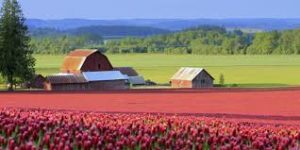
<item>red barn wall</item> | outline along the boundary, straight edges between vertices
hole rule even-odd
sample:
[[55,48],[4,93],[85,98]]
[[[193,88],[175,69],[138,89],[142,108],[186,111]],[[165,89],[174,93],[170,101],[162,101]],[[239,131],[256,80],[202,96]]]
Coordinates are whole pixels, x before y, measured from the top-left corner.
[[172,88],[193,88],[193,85],[191,81],[183,80],[172,80],[171,83]]
[[113,70],[113,68],[110,62],[106,56],[102,54],[98,53],[95,53],[91,55],[86,58],[86,60],[82,66],[81,69],[82,72],[93,71],[106,71]]

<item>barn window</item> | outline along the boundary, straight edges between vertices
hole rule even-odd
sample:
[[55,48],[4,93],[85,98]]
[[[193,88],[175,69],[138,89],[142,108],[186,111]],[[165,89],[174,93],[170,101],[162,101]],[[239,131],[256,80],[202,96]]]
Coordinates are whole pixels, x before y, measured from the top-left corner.
[[205,80],[203,78],[201,81],[201,84],[205,84]]
[[98,64],[98,69],[101,69],[101,64]]

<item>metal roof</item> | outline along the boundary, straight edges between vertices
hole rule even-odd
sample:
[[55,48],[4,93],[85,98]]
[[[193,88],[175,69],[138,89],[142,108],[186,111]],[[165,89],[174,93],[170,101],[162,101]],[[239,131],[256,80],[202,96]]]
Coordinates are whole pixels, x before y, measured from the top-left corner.
[[80,71],[81,68],[87,57],[97,52],[99,52],[98,50],[90,49],[91,50],[85,49],[86,50],[81,49],[77,49],[69,53],[64,59],[64,61],[61,67],[61,71],[70,71],[68,72]]
[[63,64],[61,68],[62,71],[71,71],[69,72],[76,71],[80,71],[82,65],[86,59],[86,57],[72,57],[66,56],[64,60]]
[[97,49],[77,49],[73,51],[71,51],[68,55],[68,56],[77,57],[87,57],[94,53],[98,51]]
[[126,80],[129,78],[125,75],[124,75],[119,71],[99,71],[95,72],[84,72],[82,73],[86,80],[89,81],[103,81],[120,80]]
[[144,78],[141,76],[129,76],[129,83],[133,85],[142,85],[146,84]]
[[183,80],[192,81],[197,75],[203,71],[204,71],[213,79],[214,79],[205,69],[201,68],[184,67],[183,67],[181,68],[180,69],[180,70],[175,73],[171,79],[172,80]]
[[122,74],[130,76],[138,76],[138,73],[131,67],[115,67],[114,70],[120,71]]
[[47,81],[53,84],[63,84],[78,83],[85,83],[88,81],[81,75],[73,75],[69,74],[67,75],[51,75],[46,77]]

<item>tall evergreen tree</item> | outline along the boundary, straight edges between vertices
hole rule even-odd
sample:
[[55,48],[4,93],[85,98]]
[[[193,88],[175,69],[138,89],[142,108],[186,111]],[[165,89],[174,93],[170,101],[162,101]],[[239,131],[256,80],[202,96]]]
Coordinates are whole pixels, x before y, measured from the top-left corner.
[[28,35],[28,30],[25,24],[25,19],[22,12],[21,8],[17,0],[4,0],[1,11],[0,26],[0,72],[6,80],[9,85],[9,90],[13,90],[13,86],[18,82],[22,82],[30,80],[33,77],[35,70],[34,71],[35,60],[32,56],[33,52],[29,45],[30,39]]

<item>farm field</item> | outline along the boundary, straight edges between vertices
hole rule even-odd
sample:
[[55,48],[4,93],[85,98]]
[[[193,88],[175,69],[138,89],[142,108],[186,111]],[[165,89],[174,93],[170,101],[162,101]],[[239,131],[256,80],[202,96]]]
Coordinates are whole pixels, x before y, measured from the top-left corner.
[[[123,54],[113,55],[109,54],[108,56],[113,66],[132,66],[142,75],[147,79],[150,79],[158,83],[164,84],[168,83],[171,77],[181,66],[198,67],[205,67],[216,79],[216,83],[218,83],[218,79],[221,72],[225,77],[225,83],[230,85],[235,84],[240,87],[279,87],[300,85],[299,74],[300,76],[300,56],[294,55],[285,56],[281,55],[261,56],[263,55],[246,56],[242,55],[234,56],[212,56],[190,55],[176,55],[154,54]],[[45,75],[50,74],[57,73],[64,57],[63,55],[52,56],[48,55],[34,55],[37,60],[36,68],[37,72]]]
[[138,149],[191,149],[208,150],[213,149],[230,150],[253,149],[264,149],[268,150],[275,149],[282,150],[286,149],[297,150],[300,148],[300,126],[293,124],[274,124],[243,122],[232,120],[229,121],[225,119],[190,116],[172,116],[153,114],[115,114],[88,112],[70,111],[37,110],[25,109],[0,109],[0,148],[7,149],[82,149],[86,150],[91,149]]
[[226,150],[257,149],[287,149],[296,150],[300,149],[300,109],[300,88],[251,89],[235,88],[216,88],[212,89],[151,89],[119,91],[85,92],[20,92],[10,93],[6,92],[0,93],[0,149],[122,149],[200,149],[204,150],[217,149]]
[[51,109],[70,110],[93,111],[105,112],[156,113],[194,114],[220,114],[250,116],[272,116],[295,117],[300,117],[300,88],[286,88],[284,89],[217,89],[195,90],[190,89],[182,90],[167,90],[133,90],[125,91],[103,92],[60,92],[56,93],[48,92],[18,92],[14,94],[5,92],[0,94],[0,108],[10,107],[17,108],[32,108]]
[[111,149],[115,148],[126,149],[143,149],[147,148],[160,149],[220,149],[225,150],[238,149],[299,149],[300,135],[299,131],[300,113],[299,107],[300,103],[300,88],[268,89],[231,89],[209,89],[201,90],[183,89],[173,90],[169,89],[161,90],[136,90],[122,91],[88,92],[83,93],[79,92],[61,92],[57,93],[51,92],[34,92],[0,93],[0,149],[16,149],[14,148],[29,149],[37,148],[44,149]]

